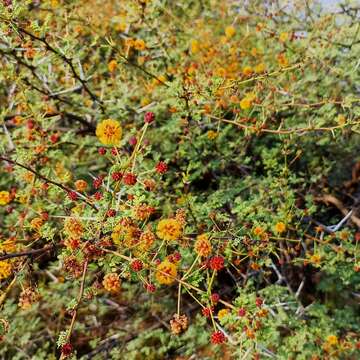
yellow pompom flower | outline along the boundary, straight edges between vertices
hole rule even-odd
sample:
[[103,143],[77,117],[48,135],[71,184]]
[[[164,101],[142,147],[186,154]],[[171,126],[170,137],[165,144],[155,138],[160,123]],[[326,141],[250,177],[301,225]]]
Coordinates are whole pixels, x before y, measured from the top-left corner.
[[154,233],[149,230],[147,230],[141,234],[140,239],[138,246],[139,249],[145,251],[149,250],[155,241],[155,237]]
[[84,229],[82,224],[80,220],[75,218],[67,218],[64,223],[64,232],[70,237],[75,238],[79,238],[83,235]]
[[264,72],[265,72],[266,68],[264,63],[259,63],[261,64],[256,65],[254,69],[255,71],[255,73],[260,74]]
[[209,140],[214,140],[218,135],[218,133],[212,130],[210,130],[207,132],[207,136]]
[[121,139],[122,135],[122,129],[119,122],[115,120],[111,119],[106,119],[108,120],[104,120],[97,125],[96,131],[96,135],[101,143],[105,145],[118,145]]
[[286,32],[282,32],[279,36],[279,38],[280,42],[284,42],[283,43],[287,41],[289,37],[288,33]]
[[245,66],[243,69],[243,74],[246,76],[250,76],[253,72],[252,68],[249,66]]
[[39,231],[43,224],[43,222],[42,218],[39,217],[35,217],[35,218],[31,220],[30,225],[30,227],[34,230]]
[[7,205],[11,200],[10,193],[7,191],[0,191],[0,205],[3,206]]
[[220,310],[219,311],[217,315],[219,320],[223,320],[222,319],[229,314],[229,310],[225,308]]
[[251,102],[250,98],[246,97],[244,97],[240,102],[240,108],[244,110],[246,110],[250,108],[251,106]]
[[80,192],[84,192],[86,190],[87,186],[87,182],[84,180],[80,179],[76,181],[74,185],[75,185],[75,189]]
[[0,280],[4,279],[10,276],[11,274],[11,269],[12,269],[11,265],[9,261],[0,261]]
[[278,222],[275,226],[275,231],[280,234],[284,232],[286,229],[286,225],[282,222]]
[[286,54],[282,53],[277,56],[277,60],[279,64],[281,67],[285,67],[288,66],[288,60],[285,55]]
[[114,72],[115,71],[117,67],[117,63],[116,60],[111,60],[108,64],[108,69],[110,72]]
[[310,256],[310,262],[314,264],[315,265],[320,265],[321,261],[321,259],[320,255],[316,254],[312,254],[314,255]]
[[207,234],[200,234],[202,235],[198,235],[194,246],[196,254],[201,256],[206,257],[210,255],[212,250],[212,247]]
[[3,241],[0,245],[0,250],[7,253],[15,252],[16,248],[16,243],[15,238],[10,238],[10,239]]
[[177,275],[177,268],[175,264],[166,259],[157,266],[157,269],[155,274],[156,280],[157,280],[159,284],[169,285],[173,283],[174,282]]
[[337,336],[333,335],[329,335],[326,340],[326,341],[330,346],[334,346],[338,344],[338,340]]
[[195,39],[192,39],[190,43],[190,49],[191,53],[195,54],[196,53],[198,52],[200,48],[199,41]]
[[145,50],[146,49],[146,45],[144,41],[145,40],[140,39],[136,39],[134,42],[134,48],[139,51]]
[[230,38],[234,36],[236,32],[235,27],[231,25],[229,27],[228,25],[225,29],[225,34],[227,38]]
[[181,235],[182,231],[182,227],[181,224],[175,219],[169,218],[167,219],[163,219],[158,223],[157,230],[157,235],[160,239],[168,241],[177,240]]
[[120,287],[121,283],[119,277],[120,276],[116,273],[108,273],[110,274],[106,274],[104,278],[102,283],[105,289],[106,290],[112,293],[116,293],[120,291]]

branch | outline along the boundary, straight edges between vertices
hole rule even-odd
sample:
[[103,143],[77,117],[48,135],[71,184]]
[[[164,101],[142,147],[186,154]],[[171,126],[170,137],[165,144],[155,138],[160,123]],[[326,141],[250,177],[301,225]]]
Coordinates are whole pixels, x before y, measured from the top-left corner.
[[91,91],[87,85],[87,81],[80,76],[75,69],[72,59],[63,54],[57,50],[52,46],[48,42],[45,37],[39,37],[29,32],[16,24],[13,24],[17,29],[20,32],[29,36],[33,40],[39,41],[44,44],[46,49],[62,59],[70,68],[74,76],[81,84],[85,91],[86,91],[93,101],[98,103],[100,107],[102,112],[105,113],[105,109],[103,101],[102,101]]
[[39,173],[31,168],[25,165],[19,163],[11,159],[1,156],[0,157],[0,161],[2,160],[25,169],[29,171],[38,177],[46,182],[54,185],[62,189],[63,190],[68,193],[73,192],[78,193],[76,194],[80,195],[79,200],[86,203],[87,205],[91,206],[94,210],[98,211],[98,210],[94,204],[93,204],[85,197],[74,190],[62,184],[55,181],[49,179]]
[[30,256],[32,255],[41,253],[46,252],[53,249],[54,247],[54,245],[48,245],[43,248],[26,251],[21,252],[4,254],[0,254],[0,261],[1,261],[13,258],[26,256]]
[[[82,277],[76,305],[74,309],[73,308],[73,313],[71,323],[69,329],[67,333],[66,340],[68,343],[70,340],[71,336],[75,323],[77,315],[78,308],[81,302],[83,296],[86,274],[88,266],[88,259],[86,259],[84,263]],[[65,355],[62,353],[60,357],[60,360],[64,359]]]

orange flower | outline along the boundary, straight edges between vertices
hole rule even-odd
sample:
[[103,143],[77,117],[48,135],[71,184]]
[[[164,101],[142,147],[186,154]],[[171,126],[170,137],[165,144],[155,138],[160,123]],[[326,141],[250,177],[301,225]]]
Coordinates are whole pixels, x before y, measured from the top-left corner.
[[282,53],[277,56],[277,59],[280,66],[285,67],[288,65],[288,61],[284,53]]
[[64,232],[69,236],[75,238],[79,238],[82,236],[84,229],[82,224],[81,221],[75,218],[67,218],[64,223]]
[[142,233],[140,237],[139,248],[143,250],[149,250],[154,242],[155,240],[155,236],[153,232],[149,231],[146,231]]
[[117,273],[108,273],[110,274],[106,274],[104,278],[102,283],[105,289],[110,292],[112,293],[116,293],[120,291],[120,288],[121,282]]
[[160,239],[168,241],[177,240],[181,235],[182,231],[182,227],[181,224],[175,219],[169,218],[167,219],[163,219],[158,223],[157,230],[157,234]]
[[197,236],[197,239],[194,246],[195,250],[196,253],[201,256],[205,257],[210,255],[212,250],[212,247],[207,234],[202,234]]
[[175,264],[170,262],[169,260],[165,260],[157,266],[157,270],[155,276],[157,281],[161,284],[168,285],[172,284],[175,280],[174,278],[177,276],[177,268]]
[[141,51],[146,49],[146,45],[144,41],[145,40],[140,39],[136,39],[134,43],[134,45],[135,49]]
[[115,71],[117,67],[117,63],[116,60],[111,60],[108,64],[108,69],[110,72],[114,72]]
[[86,190],[87,186],[87,185],[86,181],[80,179],[75,182],[75,189],[80,192],[82,192]]

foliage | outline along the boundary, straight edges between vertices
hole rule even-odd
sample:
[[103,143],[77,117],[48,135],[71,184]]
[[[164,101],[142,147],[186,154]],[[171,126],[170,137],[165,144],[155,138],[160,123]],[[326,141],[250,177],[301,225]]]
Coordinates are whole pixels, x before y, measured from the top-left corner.
[[359,231],[360,129],[359,85],[360,10],[355,1],[338,2],[334,10],[315,1],[125,0],[121,1],[3,0],[0,6],[1,101],[0,118],[0,307],[0,354],[3,359],[171,359],[356,359],[360,357],[359,308],[360,284]]

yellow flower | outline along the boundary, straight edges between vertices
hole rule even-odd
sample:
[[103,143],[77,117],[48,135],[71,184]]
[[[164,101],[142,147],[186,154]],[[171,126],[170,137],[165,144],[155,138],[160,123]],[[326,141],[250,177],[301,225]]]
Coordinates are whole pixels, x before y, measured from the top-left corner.
[[264,230],[259,226],[258,226],[254,228],[253,231],[254,235],[259,236],[263,234],[264,232]]
[[261,64],[256,65],[254,69],[256,73],[260,74],[261,73],[265,72],[266,68],[264,63],[259,63]]
[[218,135],[218,133],[212,130],[211,130],[207,132],[207,136],[209,140],[214,140]]
[[286,225],[282,222],[278,222],[275,226],[275,231],[280,234],[284,232],[286,229]]
[[115,30],[121,32],[125,32],[127,27],[127,26],[126,22],[123,21],[118,23],[115,26]]
[[42,218],[38,217],[37,217],[32,220],[31,219],[30,226],[33,230],[39,231],[42,225],[43,225],[43,221]]
[[182,231],[182,227],[181,224],[175,219],[170,218],[166,219],[162,219],[158,224],[157,229],[157,234],[160,239],[169,241],[173,240],[177,240],[181,235]]
[[215,74],[220,77],[226,77],[226,75],[227,73],[225,68],[221,67],[220,67],[216,69]]
[[246,110],[250,108],[252,103],[249,97],[245,97],[240,101],[240,105],[241,109]]
[[225,34],[227,38],[230,38],[234,36],[236,31],[234,26],[230,25],[229,27],[228,25],[225,29]]
[[285,67],[288,65],[288,61],[285,55],[285,54],[282,53],[277,56],[277,59],[280,66]]
[[116,245],[124,245],[128,247],[130,247],[136,245],[139,241],[141,234],[140,229],[132,224],[120,223],[114,227],[113,231],[111,236],[113,241]]
[[0,205],[4,206],[8,204],[11,200],[10,193],[7,191],[0,191]]
[[212,250],[212,247],[207,234],[202,234],[197,236],[197,239],[194,246],[196,254],[201,256],[205,257],[209,256]]
[[252,48],[250,52],[252,56],[255,56],[253,57],[257,56],[258,52],[257,48],[253,47],[255,48]]
[[316,254],[313,254],[310,258],[310,262],[311,262],[316,265],[319,265],[321,261],[321,259],[320,255]]
[[110,274],[106,274],[104,278],[102,283],[105,289],[106,290],[110,292],[115,293],[119,292],[121,283],[119,277],[119,275],[115,273],[108,273]]
[[75,218],[67,218],[64,223],[64,231],[69,237],[76,238],[80,238],[83,234],[84,229],[82,224],[81,221]]
[[11,274],[11,269],[12,269],[11,265],[9,261],[0,261],[0,280],[4,279],[10,276]]
[[160,284],[169,285],[173,283],[174,282],[177,275],[177,268],[175,264],[167,260],[162,261],[157,267],[157,270],[155,275],[156,279]]
[[286,32],[282,32],[281,34],[280,32],[279,38],[280,42],[284,42],[283,43],[287,41],[289,37],[288,33]]
[[195,39],[192,39],[190,43],[190,49],[191,53],[195,54],[196,53],[198,52],[200,48],[199,43],[199,41]]
[[332,346],[337,345],[338,341],[338,338],[334,335],[329,335],[326,340],[329,345]]
[[134,45],[135,49],[141,51],[146,49],[146,45],[144,41],[145,40],[140,39],[136,39],[134,43]]
[[117,67],[117,63],[116,60],[111,60],[108,64],[108,69],[110,72],[114,72],[115,71]]
[[243,74],[246,76],[250,76],[253,72],[252,68],[249,66],[245,66],[243,69]]
[[217,315],[219,320],[221,320],[229,314],[229,310],[225,308],[220,310],[219,311]]
[[16,248],[16,244],[14,236],[13,238],[11,238],[2,242],[0,245],[0,250],[7,253],[15,252]]
[[342,115],[342,114],[338,116],[337,121],[339,125],[344,125],[346,123],[346,119],[344,115]]
[[96,131],[96,135],[101,143],[107,145],[118,145],[122,136],[122,129],[119,122],[115,120],[111,119],[106,119],[108,120],[104,120],[97,125]]
[[148,230],[141,234],[140,239],[138,246],[139,249],[145,251],[149,250],[154,242],[155,241],[155,237],[154,233]]
[[125,45],[129,48],[133,47],[134,45],[134,39],[130,38],[127,38],[125,41]]

